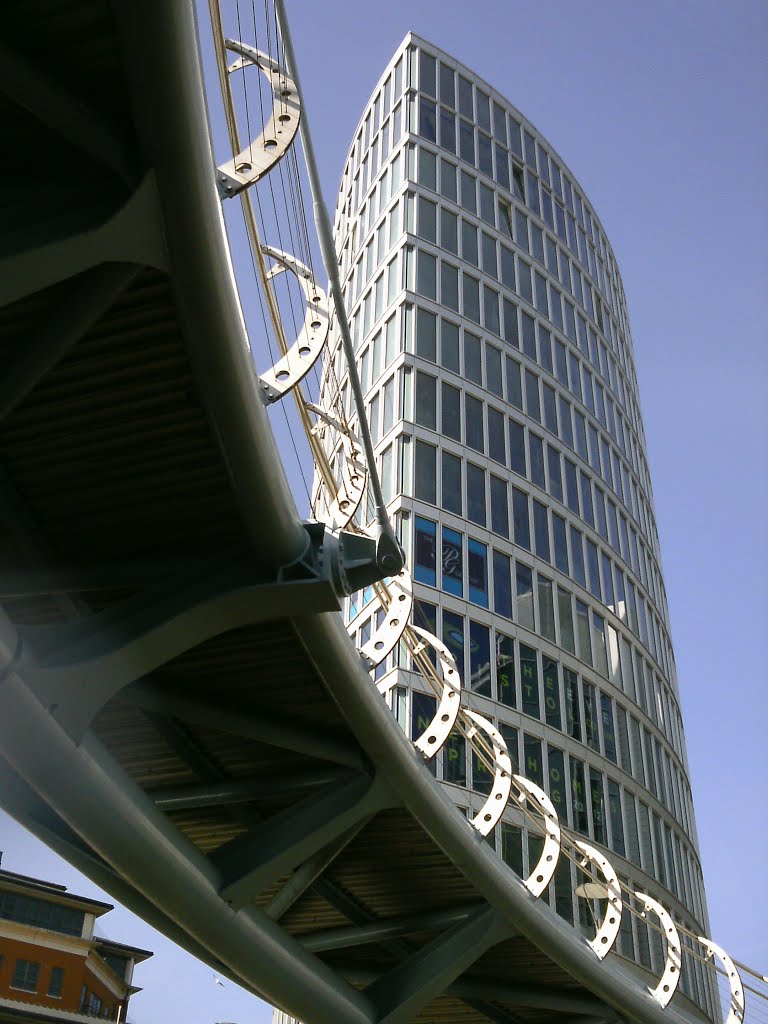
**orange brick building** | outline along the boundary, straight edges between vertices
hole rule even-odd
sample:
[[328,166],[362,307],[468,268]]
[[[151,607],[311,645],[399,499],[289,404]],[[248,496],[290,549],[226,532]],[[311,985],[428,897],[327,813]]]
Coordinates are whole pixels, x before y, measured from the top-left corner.
[[134,966],[152,956],[151,952],[101,938],[95,932],[97,920],[114,908],[110,904],[72,894],[63,886],[0,869],[0,1024],[27,1024],[39,1021],[93,1022],[94,1018],[114,1021],[124,1024],[130,995],[140,990],[133,986]]

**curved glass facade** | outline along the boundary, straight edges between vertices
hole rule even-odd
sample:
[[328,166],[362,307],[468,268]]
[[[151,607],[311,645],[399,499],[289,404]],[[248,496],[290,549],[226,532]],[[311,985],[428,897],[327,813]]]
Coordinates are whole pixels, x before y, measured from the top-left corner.
[[[413,620],[445,640],[458,662],[467,704],[497,724],[520,771],[547,790],[563,822],[606,850],[623,881],[662,900],[679,923],[705,933],[707,920],[662,572],[624,291],[611,248],[589,201],[560,157],[534,127],[488,84],[425,41],[409,35],[395,54],[363,114],[342,176],[334,230],[353,338],[386,499],[407,553],[416,599]],[[490,789],[489,773],[457,733],[433,760],[432,768],[464,813],[476,813]],[[408,735],[419,736],[436,704],[402,651],[394,651],[375,674],[398,673],[392,708]],[[535,841],[511,806],[489,840],[520,875],[539,858]],[[664,967],[660,935],[634,915],[625,914],[616,952],[657,973]],[[569,922],[590,928],[588,904],[575,895],[571,865],[563,858],[545,899]],[[341,388],[352,424],[354,418],[337,335],[323,371],[326,398]],[[368,593],[348,601],[347,618],[362,645],[373,627]],[[700,965],[689,959],[680,987],[705,1009],[709,1002]]]

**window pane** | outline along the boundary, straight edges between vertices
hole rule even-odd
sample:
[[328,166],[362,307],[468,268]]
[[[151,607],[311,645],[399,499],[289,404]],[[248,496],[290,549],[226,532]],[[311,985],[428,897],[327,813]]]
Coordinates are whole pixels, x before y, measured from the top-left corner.
[[562,517],[553,512],[552,515],[552,529],[554,548],[554,558],[556,567],[562,572],[567,575],[569,574],[569,566],[565,522]]
[[418,250],[417,255],[417,283],[416,288],[419,293],[424,296],[431,299],[436,299],[436,258],[431,254],[423,250]]
[[464,372],[467,379],[482,386],[481,339],[465,330],[463,347],[464,351]]
[[457,169],[455,165],[446,160],[441,159],[440,164],[440,175],[441,173],[440,185],[441,195],[453,202],[457,202]]
[[585,570],[583,552],[583,541],[582,534],[571,525],[570,530],[572,573],[573,577],[581,586],[586,587]]
[[507,482],[491,474],[490,480],[491,524],[492,531],[504,537],[509,537],[509,517],[507,487]]
[[537,583],[539,606],[540,630],[543,637],[554,643],[556,639],[552,582],[538,574]]
[[530,459],[531,481],[543,490],[546,489],[544,464],[543,443],[542,439],[536,435],[529,432],[529,445]]
[[437,204],[420,196],[418,198],[418,236],[432,243],[437,243]]
[[420,52],[419,75],[419,90],[433,97],[437,95],[436,86],[436,63],[435,58],[421,50]]
[[544,417],[544,422],[547,429],[556,436],[558,432],[556,406],[556,396],[555,391],[549,384],[543,383]]
[[455,115],[441,107],[439,116],[440,130],[440,146],[444,149],[452,153],[456,153],[456,122]]
[[454,731],[449,736],[443,748],[443,781],[462,786],[466,786],[466,749],[464,736]]
[[461,442],[461,433],[460,390],[448,384],[443,381],[441,394],[442,430],[443,435]]
[[417,370],[416,378],[415,401],[415,422],[432,430],[437,430],[436,397],[436,378]]
[[471,690],[482,695],[491,697],[490,631],[488,626],[470,620],[470,686]]
[[458,216],[442,206],[441,211],[441,244],[442,248],[458,255]]
[[533,296],[532,289],[531,266],[524,261],[518,259],[518,270],[519,292],[522,297],[531,305],[533,305]]
[[20,958],[15,961],[14,969],[11,981],[11,987],[17,989],[29,992],[36,992],[38,984],[40,968],[39,962],[31,962],[25,959]]
[[491,406],[487,406],[488,428],[489,452],[490,457],[502,465],[506,466],[505,424],[503,414]]
[[442,533],[442,548],[441,552],[442,568],[442,589],[459,597],[463,596],[463,555],[462,534],[443,526]]
[[583,681],[582,685],[583,693],[583,702],[585,737],[586,742],[593,750],[599,750],[599,744],[597,715],[596,694],[595,687]]
[[584,766],[582,762],[573,757],[569,757],[571,781],[571,795],[575,828],[584,835],[588,835],[588,819],[586,801]]
[[532,571],[529,567],[517,562],[516,568],[517,612],[517,620],[521,625],[531,630],[535,629],[532,578]]
[[[517,306],[506,298],[503,299],[504,321],[504,340],[516,348],[519,348],[519,338],[517,316]],[[505,251],[502,246],[502,259]]]
[[573,623],[572,598],[570,594],[558,587],[558,614],[560,630],[560,643],[562,647],[570,653],[575,654],[575,641]]
[[435,192],[436,190],[436,155],[425,149],[420,147],[419,152],[418,183]]
[[461,459],[443,449],[442,454],[442,507],[447,511],[462,515],[462,463]]
[[549,477],[549,492],[555,499],[561,502],[563,501],[562,474],[560,453],[550,445],[547,445],[547,458]]
[[479,266],[478,243],[477,229],[471,223],[466,220],[462,219],[462,256],[465,261],[470,262],[475,266]]
[[559,730],[562,726],[560,694],[558,665],[556,661],[542,654],[542,672],[544,691],[545,713],[547,724]]
[[485,474],[485,470],[471,463],[467,463],[467,507],[469,520],[482,526],[486,526]]
[[527,477],[526,466],[526,458],[524,438],[524,427],[515,420],[509,419],[509,460],[510,468],[515,472],[524,477]]
[[439,72],[440,92],[439,98],[441,102],[455,109],[455,75],[453,70],[441,63]]
[[487,330],[496,335],[500,335],[499,304],[499,296],[496,291],[484,285],[483,290],[484,320],[484,324]]
[[613,705],[611,698],[605,694],[601,694],[601,715],[603,730],[603,736],[604,752],[606,757],[615,763],[617,762],[615,733],[614,728]]
[[465,121],[460,119],[459,124],[459,148],[461,159],[474,166],[475,162],[475,143],[473,126]]
[[469,598],[472,602],[487,608],[488,604],[487,557],[487,546],[470,538],[468,542],[468,564]]
[[481,453],[485,452],[483,417],[483,404],[480,400],[465,392],[465,434],[467,446]]
[[587,606],[577,599],[576,602],[576,610],[577,630],[579,642],[579,657],[590,666],[592,663],[591,645],[590,636],[588,610]]
[[618,784],[612,780],[608,779],[608,803],[611,826],[612,840],[611,845],[614,850],[622,856],[626,855],[621,809],[620,792]]
[[527,550],[531,550],[529,515],[529,498],[527,494],[513,487],[512,491],[513,511],[514,540],[517,545],[523,547]]
[[566,710],[566,723],[568,735],[580,742],[582,737],[578,682],[577,675],[571,669],[564,668],[564,686]]
[[476,180],[473,176],[462,170],[461,173],[461,206],[470,212],[476,213]]
[[480,215],[482,219],[493,227],[495,227],[495,212],[494,191],[482,182],[480,184]]
[[436,490],[436,448],[416,438],[415,446],[414,496],[433,505],[437,505]]
[[472,774],[472,788],[476,791],[486,795],[490,793],[492,788],[493,778],[491,770],[486,763],[486,756],[480,754],[479,749],[473,748],[471,752]]
[[443,305],[457,312],[459,311],[458,272],[458,268],[441,259],[441,300]]
[[540,711],[539,696],[537,652],[532,648],[520,643],[520,669],[522,702],[521,706],[523,713],[527,714],[534,718],[539,718]]
[[480,320],[479,293],[479,281],[464,272],[463,277],[463,312],[466,317],[479,324]]
[[[539,786],[543,786],[542,744],[540,739],[524,734],[524,774]],[[538,841],[538,847],[535,857],[531,857],[531,868],[537,862],[541,852],[541,837],[529,833],[529,840],[534,839]]]
[[54,966],[51,969],[48,991],[48,995],[55,997],[60,997],[62,993],[64,976],[64,970],[62,967]]
[[502,363],[501,352],[494,345],[485,344],[485,361],[487,389],[499,397],[503,399],[502,370]]
[[436,333],[437,317],[429,311],[419,308],[417,312],[416,347],[416,354],[432,362],[436,362]]
[[596,841],[602,844],[606,843],[605,824],[605,812],[603,782],[603,778],[601,773],[591,767],[590,772],[590,786],[593,834]]
[[496,613],[512,620],[513,616],[512,607],[512,598],[510,568],[510,560],[508,556],[494,549],[493,554],[494,594],[494,608]]
[[442,318],[441,323],[441,331],[440,335],[441,339],[441,365],[452,372],[459,373],[459,330],[458,325],[454,324]]
[[533,506],[535,552],[537,556],[548,562],[550,561],[550,551],[547,507],[534,499]]
[[589,572],[589,588],[591,593],[599,600],[601,600],[601,593],[599,573],[597,547],[588,537],[586,538],[587,564]]

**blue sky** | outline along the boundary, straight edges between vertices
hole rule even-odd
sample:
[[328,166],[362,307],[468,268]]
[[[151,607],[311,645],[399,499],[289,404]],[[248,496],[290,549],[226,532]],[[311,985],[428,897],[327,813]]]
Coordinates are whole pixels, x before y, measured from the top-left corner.
[[[597,210],[619,262],[629,305],[685,722],[690,766],[713,938],[736,958],[768,971],[768,898],[765,885],[766,733],[768,640],[766,511],[768,507],[768,368],[766,144],[768,6],[760,0],[592,1],[538,4],[393,1],[382,4],[329,0],[324,5],[286,0],[327,201],[332,211],[338,178],[360,112],[389,57],[410,28],[479,72],[538,126],[574,173]],[[270,1014],[233,985],[215,986],[211,973],[124,912],[115,912],[104,923],[110,936],[158,951],[136,976],[146,991],[134,999],[135,1024],[236,1022],[258,1024]],[[86,893],[94,888],[0,816],[0,844],[6,868],[59,879]]]

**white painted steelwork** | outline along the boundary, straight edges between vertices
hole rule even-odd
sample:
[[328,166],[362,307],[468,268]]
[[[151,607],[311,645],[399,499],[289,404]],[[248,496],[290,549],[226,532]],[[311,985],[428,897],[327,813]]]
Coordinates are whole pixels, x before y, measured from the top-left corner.
[[336,416],[314,403],[306,402],[306,408],[316,414],[321,423],[315,425],[312,432],[317,433],[324,429],[322,424],[326,424],[338,432],[341,439],[340,462],[340,481],[335,495],[329,495],[323,484],[315,498],[315,508],[320,504],[320,494],[327,507],[327,515],[335,530],[342,530],[350,523],[355,514],[364,494],[367,477],[366,465],[362,460],[362,447],[359,439],[349,426],[342,423]]
[[680,979],[681,961],[681,945],[678,931],[669,913],[660,903],[644,893],[637,891],[634,896],[644,903],[643,918],[649,910],[654,912],[660,921],[666,943],[666,953],[665,966],[660,982],[653,991],[654,998],[663,1006],[667,1005],[674,994]]
[[379,585],[385,593],[388,602],[386,607],[378,594],[372,604],[373,620],[375,624],[377,607],[385,607],[385,615],[380,624],[375,627],[369,640],[359,649],[361,654],[373,666],[378,665],[393,649],[403,634],[408,624],[413,602],[411,576],[407,569],[403,569],[397,576],[385,581]]
[[269,245],[261,245],[261,251],[276,262],[266,276],[270,281],[287,270],[294,274],[305,297],[306,309],[304,320],[295,341],[283,356],[271,369],[260,375],[260,382],[266,401],[271,402],[278,400],[300,383],[318,359],[327,340],[330,322],[327,297],[324,290],[318,285],[308,267],[293,256]]
[[603,959],[611,949],[620,930],[623,906],[620,884],[612,864],[601,852],[585,842],[576,839],[575,845],[584,856],[582,868],[591,863],[600,870],[605,879],[605,896],[607,903],[605,914],[594,938],[589,942],[599,959]]
[[508,802],[512,779],[512,768],[507,746],[500,732],[488,719],[473,711],[467,710],[463,713],[474,723],[465,735],[470,743],[479,728],[488,736],[493,746],[493,767],[494,777],[491,791],[482,807],[471,820],[471,824],[483,835],[488,835],[498,822]]
[[220,190],[224,197],[234,196],[260,179],[283,157],[293,141],[299,128],[301,112],[299,97],[294,81],[290,78],[274,59],[255,48],[240,41],[226,39],[227,49],[241,56],[226,68],[229,75],[255,66],[267,79],[273,94],[272,113],[259,136],[232,159],[219,166],[218,179]]
[[728,1016],[724,1024],[742,1024],[745,1012],[745,1002],[744,987],[740,974],[730,956],[718,945],[711,940],[703,936],[699,936],[698,941],[706,948],[708,958],[716,957],[720,960],[725,970],[728,980],[731,998]]

